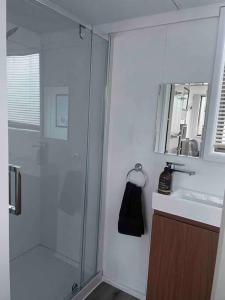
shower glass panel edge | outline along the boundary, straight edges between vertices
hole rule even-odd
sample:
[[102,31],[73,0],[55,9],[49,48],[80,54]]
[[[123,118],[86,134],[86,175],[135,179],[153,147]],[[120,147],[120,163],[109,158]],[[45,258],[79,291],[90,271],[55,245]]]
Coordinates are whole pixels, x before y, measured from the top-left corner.
[[87,169],[86,194],[86,206],[84,220],[83,254],[82,261],[81,287],[83,287],[102,270],[98,269],[99,237],[101,213],[101,199],[102,177],[103,150],[104,144],[105,107],[107,76],[108,54],[109,42],[93,33],[92,34],[92,47],[90,71],[91,72],[90,91],[89,121],[88,144]]

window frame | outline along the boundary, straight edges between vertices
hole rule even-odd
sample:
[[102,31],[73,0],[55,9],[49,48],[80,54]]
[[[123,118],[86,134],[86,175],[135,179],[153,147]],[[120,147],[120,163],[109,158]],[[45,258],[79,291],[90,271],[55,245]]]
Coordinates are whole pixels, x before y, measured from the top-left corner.
[[215,140],[217,125],[217,120],[219,111],[222,83],[224,71],[225,61],[225,7],[222,7],[220,13],[218,28],[216,51],[213,71],[212,78],[212,83],[209,89],[209,98],[208,105],[206,111],[206,118],[204,150],[203,159],[220,163],[223,162],[225,163],[225,153],[217,152],[214,151]]
[[[197,129],[197,135],[195,136],[200,137],[202,138],[204,131],[205,122],[206,118],[207,100],[208,102],[207,95],[201,95],[201,98],[200,103],[198,116]],[[204,114],[203,123],[203,127],[201,131],[201,134],[199,134],[199,128],[200,124],[201,114],[203,103],[203,98],[205,99],[206,103]]]

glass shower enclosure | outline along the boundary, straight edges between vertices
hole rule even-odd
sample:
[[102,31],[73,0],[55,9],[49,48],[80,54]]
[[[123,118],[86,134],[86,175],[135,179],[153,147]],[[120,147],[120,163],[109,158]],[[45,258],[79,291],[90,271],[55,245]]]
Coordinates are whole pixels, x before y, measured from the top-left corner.
[[103,149],[104,113],[108,42],[91,31],[37,1],[21,0],[7,0],[7,47],[9,146],[10,255],[11,300],[62,300],[72,299],[99,271],[97,264],[100,209],[102,163]]

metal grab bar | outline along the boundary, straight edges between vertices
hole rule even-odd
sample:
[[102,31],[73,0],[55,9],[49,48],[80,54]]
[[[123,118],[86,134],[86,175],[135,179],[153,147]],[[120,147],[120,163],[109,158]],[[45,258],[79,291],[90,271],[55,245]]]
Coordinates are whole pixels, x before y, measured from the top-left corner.
[[[21,215],[21,209],[22,211],[21,202],[21,178],[20,167],[18,166],[13,165],[9,165],[9,211],[10,213],[18,216],[19,215]],[[12,200],[12,199],[14,198],[14,204]]]

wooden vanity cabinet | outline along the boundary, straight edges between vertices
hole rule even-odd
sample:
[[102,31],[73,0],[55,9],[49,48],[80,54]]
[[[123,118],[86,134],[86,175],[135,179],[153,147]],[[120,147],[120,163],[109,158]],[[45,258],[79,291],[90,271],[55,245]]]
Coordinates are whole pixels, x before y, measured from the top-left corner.
[[148,281],[147,300],[210,300],[214,272],[217,250],[219,234],[219,228],[200,223],[157,211],[155,211],[153,218],[151,244]]

